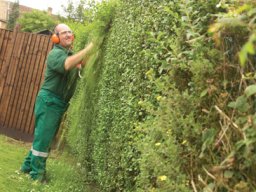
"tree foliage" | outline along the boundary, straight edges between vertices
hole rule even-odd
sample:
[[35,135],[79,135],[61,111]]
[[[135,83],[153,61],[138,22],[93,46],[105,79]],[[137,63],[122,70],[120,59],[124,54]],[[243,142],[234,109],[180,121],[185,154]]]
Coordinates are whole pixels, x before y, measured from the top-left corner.
[[37,32],[39,31],[48,29],[49,30],[53,30],[54,26],[58,23],[57,22],[53,17],[49,15],[45,12],[34,10],[34,11],[26,13],[23,14],[18,20],[18,22],[21,26],[21,30],[25,32]]
[[19,1],[15,2],[14,2],[12,6],[11,11],[9,15],[9,17],[7,25],[7,29],[12,30],[13,30],[16,24],[17,20],[19,16]]
[[93,20],[92,16],[95,12],[97,8],[96,7],[96,6],[99,2],[100,1],[92,0],[89,1],[81,0],[76,4],[71,0],[69,0],[66,6],[64,5],[62,5],[63,10],[66,16],[67,21],[68,20],[71,20],[77,22],[83,23],[89,21]]

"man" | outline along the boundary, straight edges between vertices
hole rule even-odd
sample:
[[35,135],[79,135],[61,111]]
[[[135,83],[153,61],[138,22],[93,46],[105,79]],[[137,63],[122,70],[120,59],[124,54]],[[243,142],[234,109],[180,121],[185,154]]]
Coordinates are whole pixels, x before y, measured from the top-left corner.
[[51,144],[58,130],[63,114],[67,109],[68,103],[74,92],[75,84],[78,74],[78,70],[76,67],[89,52],[93,46],[92,42],[84,49],[73,55],[70,49],[72,45],[73,37],[72,32],[68,26],[64,24],[58,24],[55,28],[55,33],[57,36],[58,40],[49,54],[46,62],[47,66],[44,81],[36,99],[34,112],[35,114],[35,128],[33,144],[29,153],[21,167],[21,171],[25,173],[29,173],[32,179],[41,181],[45,181],[46,169],[46,161],[50,150]]

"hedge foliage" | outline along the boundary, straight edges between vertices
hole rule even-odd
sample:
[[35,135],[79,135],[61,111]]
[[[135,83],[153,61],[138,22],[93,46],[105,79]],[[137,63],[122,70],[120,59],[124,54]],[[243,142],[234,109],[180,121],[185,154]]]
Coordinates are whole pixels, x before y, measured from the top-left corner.
[[[243,2],[213,0],[207,1],[189,0],[185,1],[151,0],[145,1],[128,0],[124,1],[108,1],[97,5],[93,19],[78,35],[80,46],[89,40],[96,42],[96,47],[89,59],[75,95],[71,102],[66,123],[68,127],[67,141],[77,158],[86,181],[97,184],[101,191],[175,191],[180,192],[193,191],[255,191],[255,176],[251,171],[255,164],[255,130],[251,96],[256,92],[255,86],[246,86],[254,81],[254,77],[250,72],[254,70],[253,56],[254,52],[252,46],[256,36],[253,35],[255,12],[252,1],[242,6]],[[244,65],[240,67],[238,55],[241,46],[247,42],[240,53],[240,60]],[[247,28],[251,24],[253,28]]]

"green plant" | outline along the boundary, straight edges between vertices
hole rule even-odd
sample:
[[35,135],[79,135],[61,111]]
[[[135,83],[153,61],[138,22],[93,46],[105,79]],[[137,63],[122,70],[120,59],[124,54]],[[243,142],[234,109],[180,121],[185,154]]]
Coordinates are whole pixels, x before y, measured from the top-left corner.
[[[249,73],[253,68],[253,52],[254,35],[240,53],[244,62],[244,69],[239,64],[238,52],[250,35],[250,29],[247,25],[254,17],[253,6],[241,6],[241,2],[212,0],[207,2],[194,0],[184,1],[146,1],[128,0],[122,2],[113,10],[113,1],[106,2],[95,8],[97,14],[93,16],[80,37],[84,40],[100,40],[88,63],[88,67],[84,72],[85,77],[79,84],[78,89],[69,109],[67,124],[69,128],[68,139],[70,145],[77,155],[82,165],[86,180],[96,183],[102,191],[188,191],[207,191],[254,190],[254,174],[250,172],[254,166],[253,162],[247,159],[254,153],[254,119],[251,94],[255,93],[255,87],[249,87],[246,91],[247,96],[241,96],[236,100],[248,83],[254,82],[254,73]],[[240,9],[241,18],[231,11]]]
[[38,32],[45,29],[52,30],[56,24],[56,21],[50,16],[45,12],[39,11],[31,11],[33,12],[25,13],[19,18],[17,22],[21,25],[21,30],[25,32]]
[[10,14],[9,13],[9,18],[7,24],[7,29],[12,30],[14,30],[17,20],[19,16],[19,2],[17,2],[15,1],[12,6]]

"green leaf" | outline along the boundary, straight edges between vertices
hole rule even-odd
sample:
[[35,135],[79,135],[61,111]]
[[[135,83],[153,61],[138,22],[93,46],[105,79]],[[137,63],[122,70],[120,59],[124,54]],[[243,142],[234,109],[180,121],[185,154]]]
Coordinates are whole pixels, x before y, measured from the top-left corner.
[[235,150],[238,151],[243,147],[244,147],[246,142],[243,140],[238,141],[235,145]]
[[203,192],[212,192],[215,188],[215,184],[213,183],[211,183],[207,185],[203,190]]
[[211,129],[206,129],[203,133],[202,137],[203,141],[208,141],[208,144],[210,142],[211,143],[213,141],[216,134],[216,129],[210,128]]
[[247,60],[247,53],[243,48],[239,53],[239,58],[241,66],[244,67]]
[[228,103],[228,107],[236,109],[237,107],[237,105],[235,101]]
[[230,102],[228,105],[228,107],[232,108],[237,109],[246,104],[247,100],[245,96],[244,98],[243,94],[242,96],[239,96],[236,100],[235,102]]
[[243,95],[239,97],[238,97],[235,102],[230,102],[228,105],[228,107],[236,109],[242,112],[245,112],[249,110],[250,106],[247,101],[247,98]]
[[203,144],[201,148],[201,152],[199,156],[199,158],[202,158],[204,156],[204,152],[207,148],[211,146],[211,145],[214,141],[214,139],[216,135],[216,129],[210,128],[212,129],[207,129],[204,131],[202,136]]
[[227,170],[224,172],[224,178],[227,178],[228,179],[233,177],[234,173],[233,171]]
[[208,92],[208,89],[206,89],[202,91],[200,95],[201,98],[205,96]]
[[246,51],[247,52],[251,54],[255,54],[254,47],[252,42],[248,42],[244,45],[246,46],[244,47]]
[[245,90],[245,94],[248,98],[249,97],[255,94],[256,92],[256,85],[252,85],[248,86]]

